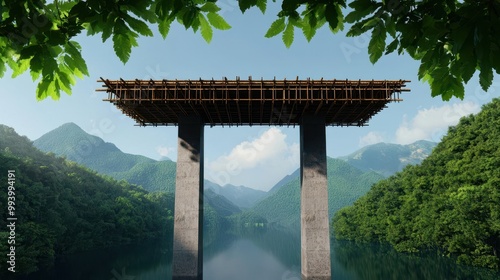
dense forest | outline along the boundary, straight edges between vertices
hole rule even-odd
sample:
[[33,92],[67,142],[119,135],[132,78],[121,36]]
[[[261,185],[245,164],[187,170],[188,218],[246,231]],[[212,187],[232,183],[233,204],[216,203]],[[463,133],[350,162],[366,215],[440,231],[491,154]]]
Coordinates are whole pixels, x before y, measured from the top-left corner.
[[338,211],[332,220],[336,238],[363,241],[379,241],[391,243],[396,250],[407,252],[437,251],[441,254],[455,258],[458,263],[500,269],[500,99],[496,99],[483,107],[481,113],[462,118],[457,126],[450,127],[447,134],[428,157],[419,166],[408,166],[401,172],[376,184],[367,194],[350,206]]
[[[358,198],[367,192],[374,183],[384,178],[383,176],[372,171],[368,172],[364,172],[339,159],[327,158],[327,164],[329,213],[331,217],[338,209],[351,204]],[[254,207],[248,210],[259,216],[263,217],[272,224],[277,223],[283,226],[291,226],[295,228],[300,227],[300,181],[298,176],[281,187],[269,196],[258,203]]]
[[[16,238],[16,270],[20,273],[29,273],[52,264],[56,256],[85,250],[135,242],[143,239],[163,236],[173,228],[172,215],[173,195],[164,193],[149,193],[140,187],[100,175],[65,159],[46,154],[33,147],[29,138],[18,136],[12,128],[0,125],[0,182],[5,185],[8,181],[8,170],[15,170],[15,180],[13,184],[15,196]],[[6,203],[8,191],[0,191],[0,239],[6,242],[0,242],[0,252],[2,256],[2,267],[5,267],[5,257],[7,253],[7,240],[9,233],[6,225],[8,214]],[[2,269],[1,273],[5,273],[7,269]]]

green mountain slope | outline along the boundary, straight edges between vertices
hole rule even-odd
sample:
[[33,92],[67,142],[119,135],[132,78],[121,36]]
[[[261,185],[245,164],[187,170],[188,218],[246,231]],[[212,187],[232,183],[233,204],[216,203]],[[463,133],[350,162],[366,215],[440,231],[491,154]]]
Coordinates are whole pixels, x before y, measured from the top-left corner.
[[[0,192],[0,238],[6,242],[0,242],[0,255],[5,256],[10,252],[10,245],[16,245],[16,270],[20,274],[26,274],[51,265],[56,256],[90,249],[117,245],[131,242],[146,238],[160,236],[172,231],[173,196],[162,193],[148,193],[141,188],[124,182],[118,182],[108,177],[103,177],[74,163],[37,150],[26,137],[21,137],[15,133],[14,129],[0,125],[0,180],[6,188]],[[15,244],[7,244],[9,234],[7,224],[7,217],[15,217]],[[8,201],[7,195],[16,198],[14,208],[8,209],[3,203]],[[1,269],[0,278],[5,279],[2,275],[8,269]],[[14,175],[8,184],[9,173]],[[9,194],[7,186],[13,188]]]
[[245,209],[249,208],[253,206],[267,195],[267,192],[250,188],[243,186],[236,186],[229,184],[221,186],[205,179],[204,184],[205,191],[210,190],[214,192],[223,196],[236,205],[241,209]]
[[300,169],[297,169],[292,173],[284,177],[277,183],[268,191],[268,195],[270,195],[278,191],[281,187],[290,182],[294,180],[300,176]]
[[[367,192],[374,183],[382,179],[382,176],[374,172],[364,172],[354,167],[339,159],[328,158],[327,167],[329,199],[329,213],[331,217],[338,209],[351,204],[358,198]],[[299,178],[297,177],[287,183],[278,190],[249,210],[260,216],[266,218],[269,223],[277,223],[286,226],[300,226],[300,187]]]
[[118,180],[125,180],[130,183],[140,185],[149,191],[162,191],[173,192],[175,188],[175,163],[169,160],[156,161],[146,157],[138,155],[127,154],[118,149],[114,144],[105,142],[100,138],[87,133],[74,123],[67,123],[45,134],[41,137],[33,142],[33,145],[42,151],[51,152],[59,156],[64,156],[69,160],[74,161],[102,174],[108,175]]
[[105,142],[100,138],[87,133],[74,123],[67,123],[45,134],[33,142],[33,145],[39,149],[46,152],[51,152],[59,156],[63,156],[70,160],[81,164],[101,173],[110,175],[113,173],[125,172],[137,165],[143,163],[151,163],[155,161],[143,156],[124,153],[113,144]]
[[438,143],[422,140],[411,144],[405,145],[386,143],[379,143],[361,148],[361,149],[345,157],[340,157],[345,161],[363,171],[374,171],[384,176],[390,176],[397,172],[401,171],[407,164],[418,164],[430,154],[432,150]]
[[[108,175],[118,180],[125,180],[130,183],[140,185],[145,189],[149,191],[160,191],[173,192],[175,188],[176,163],[167,158],[157,161],[143,156],[124,153],[113,144],[104,142],[101,138],[89,134],[84,131],[74,123],[67,123],[45,134],[33,143],[37,148],[43,151],[50,152],[76,162],[100,173]],[[266,195],[265,192],[248,188],[243,186],[239,186],[227,185],[222,187],[212,182],[205,180],[205,189],[211,189],[216,193],[225,197],[237,206],[241,208],[248,208],[252,206]]]
[[211,206],[217,214],[222,217],[227,217],[234,214],[241,212],[240,208],[234,204],[225,197],[216,193],[212,189],[208,189],[204,191],[205,205]]
[[443,255],[456,256],[459,263],[496,268],[500,266],[500,99],[495,99],[492,103],[485,105],[479,115],[462,118],[457,126],[449,128],[448,133],[421,165],[408,167],[400,173],[378,183],[363,197],[356,201],[354,205],[341,210],[334,217],[335,232],[338,238],[371,241],[379,240],[389,242],[398,250],[412,252],[428,249],[440,249]]

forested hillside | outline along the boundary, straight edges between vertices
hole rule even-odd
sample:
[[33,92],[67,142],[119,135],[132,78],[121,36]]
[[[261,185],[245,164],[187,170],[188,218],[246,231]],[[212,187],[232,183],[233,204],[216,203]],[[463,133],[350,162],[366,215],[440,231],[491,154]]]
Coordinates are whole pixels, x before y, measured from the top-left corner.
[[333,220],[333,224],[337,238],[364,241],[377,241],[390,242],[398,251],[415,252],[423,250],[440,250],[444,255],[456,257],[459,263],[496,268],[500,268],[500,99],[496,99],[489,104],[485,105],[479,114],[462,118],[457,126],[449,128],[448,133],[433,151],[431,155],[418,166],[409,166],[399,173],[378,183],[352,206],[338,211]]
[[173,192],[175,187],[175,163],[170,160],[158,161],[142,156],[124,153],[111,143],[104,142],[101,138],[87,133],[74,123],[67,123],[45,134],[41,137],[33,142],[34,146],[43,151],[50,152],[76,162],[102,174],[108,175],[118,180],[125,180],[133,184],[142,185],[147,191],[162,191]]
[[[173,196],[165,193],[148,193],[143,189],[123,181],[119,182],[108,177],[102,177],[94,172],[51,154],[46,154],[34,148],[29,140],[16,134],[12,128],[0,125],[0,182],[8,183],[8,170],[12,170],[16,180],[10,185],[14,187],[15,204],[14,215],[17,219],[15,223],[16,269],[20,274],[31,272],[51,264],[57,255],[133,242],[141,239],[161,236],[172,231],[172,214]],[[0,242],[0,252],[3,268],[6,261],[8,236],[7,217],[11,217],[6,206],[8,192],[6,187],[0,193],[0,239],[6,242]],[[4,273],[7,269],[3,269],[0,273]]]
[[[329,212],[331,216],[339,209],[354,202],[358,198],[367,192],[372,185],[384,177],[374,172],[363,172],[343,161],[338,159],[328,158],[327,165],[328,186],[329,198]],[[249,210],[265,218],[269,222],[274,222],[286,226],[300,226],[300,182],[298,176],[290,181],[268,197]]]

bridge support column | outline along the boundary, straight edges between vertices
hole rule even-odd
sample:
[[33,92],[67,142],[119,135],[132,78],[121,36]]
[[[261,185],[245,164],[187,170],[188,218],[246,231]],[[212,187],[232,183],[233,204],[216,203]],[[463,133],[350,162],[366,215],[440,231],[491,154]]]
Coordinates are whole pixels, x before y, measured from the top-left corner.
[[300,157],[301,179],[301,271],[303,280],[331,280],[331,274],[330,243],[329,228],[328,205],[327,174],[326,145],[326,140],[325,123],[324,118],[308,116],[303,116],[300,127]]
[[202,279],[203,242],[203,157],[204,125],[200,119],[194,118],[186,117],[179,120],[178,133],[178,151],[176,177],[174,227],[173,259],[172,261],[173,277],[174,280]]

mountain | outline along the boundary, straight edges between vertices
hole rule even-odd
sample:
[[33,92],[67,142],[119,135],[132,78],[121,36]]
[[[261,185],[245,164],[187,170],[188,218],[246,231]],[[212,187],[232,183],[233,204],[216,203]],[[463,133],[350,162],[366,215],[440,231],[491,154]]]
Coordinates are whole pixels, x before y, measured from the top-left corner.
[[[173,195],[164,193],[149,193],[142,189],[123,181],[119,182],[109,177],[105,177],[67,160],[42,152],[34,147],[28,138],[19,136],[12,128],[0,124],[0,181],[5,183],[5,191],[0,191],[0,201],[4,202],[11,201],[8,196],[15,198],[14,208],[0,207],[0,239],[7,240],[9,235],[7,217],[14,215],[18,219],[14,222],[17,239],[15,243],[0,242],[0,253],[5,256],[9,251],[8,246],[15,246],[16,262],[16,272],[22,275],[51,266],[55,258],[62,255],[93,249],[119,245],[149,238],[163,236],[173,228]],[[0,279],[12,279],[4,274],[8,269],[1,269]],[[9,193],[7,187],[11,188]]]
[[[331,217],[338,209],[351,204],[358,198],[367,192],[373,184],[384,177],[372,171],[364,172],[343,161],[338,159],[328,158],[327,164],[329,211]],[[255,205],[249,211],[265,218],[271,223],[277,223],[286,226],[300,226],[300,186],[299,177],[296,176],[276,191]]]
[[130,183],[140,185],[149,191],[162,191],[173,192],[175,185],[175,172],[176,164],[169,160],[156,161],[145,156],[128,154],[123,152],[112,143],[108,143],[96,136],[87,133],[74,123],[67,123],[45,134],[33,142],[34,146],[43,151],[53,153],[83,165],[99,173],[108,175],[118,180],[125,180]]
[[113,144],[105,142],[100,138],[96,136],[87,133],[74,123],[67,123],[45,134],[33,142],[34,146],[43,151],[47,152],[51,152],[59,156],[64,156],[69,160],[74,161],[88,167],[101,173],[110,175],[114,173],[126,172],[138,164],[143,163],[151,163],[156,161],[143,156],[124,153]]
[[500,269],[500,98],[482,107],[482,112],[462,118],[456,127],[450,127],[447,134],[431,153],[420,165],[407,167],[401,172],[373,186],[370,191],[351,206],[337,212],[333,220],[336,236],[343,239],[351,239],[359,241],[382,241],[390,243],[397,251],[416,252],[424,250],[438,251],[440,255],[455,257],[458,263]]
[[216,193],[211,189],[206,189],[204,193],[205,203],[211,206],[218,215],[222,217],[227,217],[241,212],[241,209],[230,201],[226,197]]
[[407,164],[418,164],[430,154],[432,149],[438,144],[433,142],[421,140],[408,145],[404,145],[385,143],[379,143],[361,148],[361,149],[347,156],[339,158],[363,171],[374,171],[386,177],[390,176],[395,173],[401,171]]
[[241,209],[245,209],[249,208],[253,206],[267,195],[267,192],[250,188],[243,186],[236,186],[228,184],[221,186],[205,179],[204,184],[205,190],[211,190],[214,192],[223,196],[236,205]]
[[300,173],[300,169],[296,169],[292,174],[287,175],[273,186],[268,192],[268,195],[270,195],[274,193],[280,189],[283,186],[294,180],[299,177]]
[[[373,171],[386,177],[390,176],[397,172],[402,170],[407,164],[418,164],[430,154],[432,150],[437,144],[433,142],[421,140],[408,145],[402,145],[386,143],[380,143],[364,147],[347,156],[338,158],[363,171]],[[300,169],[298,169],[292,173],[286,176],[272,187],[268,192],[268,196],[280,189],[281,187],[294,180],[300,175]]]

